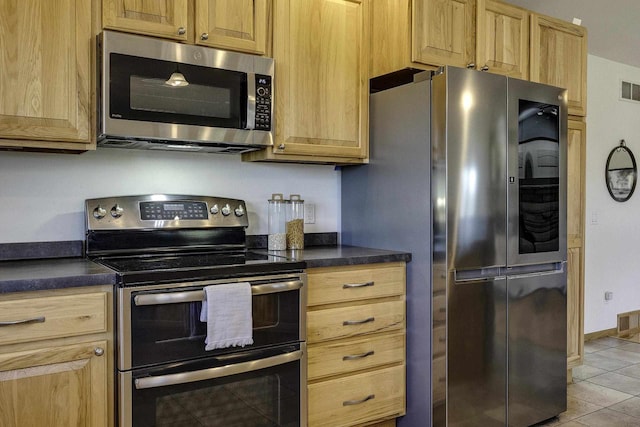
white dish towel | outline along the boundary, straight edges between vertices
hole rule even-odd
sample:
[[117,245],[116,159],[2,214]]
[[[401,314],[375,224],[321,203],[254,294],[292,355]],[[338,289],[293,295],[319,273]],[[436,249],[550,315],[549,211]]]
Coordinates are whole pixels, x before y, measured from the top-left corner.
[[208,286],[204,288],[205,299],[203,303],[200,318],[201,322],[207,322],[207,336],[205,342],[205,351],[236,346],[242,347],[253,344],[252,327],[252,300],[250,283],[246,282],[222,284]]

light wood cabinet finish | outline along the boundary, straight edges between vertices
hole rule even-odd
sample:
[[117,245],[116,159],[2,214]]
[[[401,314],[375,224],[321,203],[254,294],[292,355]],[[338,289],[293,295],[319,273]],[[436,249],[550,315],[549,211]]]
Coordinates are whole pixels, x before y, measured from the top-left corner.
[[174,39],[184,41],[188,39],[187,29],[188,25],[188,7],[187,0],[102,0],[102,19],[104,28]]
[[107,294],[103,292],[98,292],[89,294],[42,297],[43,298],[6,301],[0,302],[0,322],[8,322],[41,319],[41,321],[24,323],[0,328],[0,345],[54,338],[65,337],[95,333],[106,332],[107,328],[106,318]]
[[99,356],[95,353],[107,348],[106,340],[59,347],[55,347],[5,354],[0,354],[0,400],[2,409],[0,413],[0,425],[7,427],[41,426],[54,427],[91,427],[108,426],[107,401],[107,357],[105,352]]
[[354,266],[348,269],[322,268],[313,269],[314,273],[307,278],[309,283],[307,297],[308,306],[312,306],[335,303],[358,301],[364,299],[385,297],[404,294],[405,274],[404,263],[391,263],[385,264]]
[[568,89],[567,94],[568,111],[570,115],[586,116],[586,88],[587,30],[583,27],[553,18],[531,13],[531,39],[530,43],[531,57],[531,67],[530,80]]
[[567,358],[567,363],[568,369],[581,365],[583,360],[584,348],[583,321],[584,323],[583,308],[584,293],[583,280],[583,252],[582,248],[569,248],[567,254]]
[[584,239],[586,159],[586,127],[584,122],[579,120],[569,120],[568,124],[567,207],[567,240],[568,244],[567,265],[567,334],[568,369],[582,365],[584,354]]
[[475,0],[414,0],[412,22],[412,61],[432,65],[451,65],[461,67],[465,67],[474,62],[475,54]]
[[268,0],[196,0],[195,8],[196,34],[196,43],[213,47],[263,55],[266,53],[269,10]]
[[0,102],[0,147],[28,147],[50,149],[63,149],[79,151],[95,148],[91,121],[93,108],[91,103],[92,71],[91,49],[93,44],[92,29],[91,0],[25,0],[0,3]]
[[114,425],[112,328],[111,305],[112,286],[89,287],[4,294],[0,296],[0,323],[43,316],[44,322],[20,324],[5,324],[0,327],[0,425],[10,427],[34,426],[69,427],[105,427]]
[[529,11],[497,0],[477,0],[476,61],[479,70],[486,66],[487,71],[527,80],[529,75]]
[[404,365],[401,365],[364,373],[352,375],[323,382],[308,385],[309,403],[309,425],[316,427],[324,426],[329,427],[343,427],[357,425],[378,418],[382,418],[394,413],[405,406],[405,384]]
[[364,163],[368,156],[369,36],[369,0],[274,0],[273,49],[277,79],[275,87],[275,143],[273,148],[242,155],[244,160],[265,160],[340,163]]
[[568,158],[567,165],[567,239],[569,248],[583,246],[584,226],[584,207],[586,150],[586,126],[584,122],[576,120],[568,120],[567,155]]
[[395,425],[393,418],[405,414],[405,359],[406,355],[405,314],[405,298],[406,268],[405,263],[382,263],[365,265],[308,269],[308,304],[307,313],[309,426],[328,426]]
[[117,30],[199,44],[212,47],[263,55],[267,53],[270,32],[270,0],[102,0],[103,8],[103,28]]

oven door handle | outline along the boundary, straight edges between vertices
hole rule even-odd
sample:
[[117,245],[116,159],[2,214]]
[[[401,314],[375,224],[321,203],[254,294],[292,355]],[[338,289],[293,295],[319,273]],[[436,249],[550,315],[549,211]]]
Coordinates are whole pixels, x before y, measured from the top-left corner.
[[197,371],[139,378],[134,380],[135,389],[144,389],[183,384],[188,383],[212,379],[254,371],[288,363],[302,359],[303,355],[303,350],[298,350],[293,352],[261,359],[218,367],[211,368]]
[[[195,291],[173,292],[157,293],[141,294],[135,295],[133,299],[136,306],[153,305],[193,302],[204,301],[204,290],[197,290]],[[293,281],[259,284],[251,286],[252,295],[261,295],[301,289],[304,283],[298,279]]]

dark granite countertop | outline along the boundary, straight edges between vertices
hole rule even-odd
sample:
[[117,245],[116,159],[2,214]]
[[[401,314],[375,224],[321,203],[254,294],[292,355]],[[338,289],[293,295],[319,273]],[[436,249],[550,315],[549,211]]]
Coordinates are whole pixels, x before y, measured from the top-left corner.
[[71,258],[33,259],[17,261],[0,261],[0,293],[42,290],[99,285],[110,285],[115,283],[115,273],[109,269],[86,259],[79,258]]
[[[29,244],[0,245],[0,293],[42,290],[86,286],[115,284],[116,276],[114,272],[107,268],[77,255],[76,245],[66,243],[62,246],[58,243],[47,242],[43,243],[33,243],[34,247],[39,246],[38,250],[31,248]],[[411,253],[350,246],[329,245],[325,246],[310,246],[303,250],[278,252],[299,261],[304,261],[308,268],[326,267],[389,262],[407,262],[411,260]],[[50,254],[44,250],[48,247],[53,249]],[[29,259],[17,259],[17,254]],[[35,259],[36,253],[41,259]],[[74,251],[67,250],[70,246]]]
[[302,250],[272,251],[272,253],[281,253],[298,261],[304,261],[308,268],[328,267],[376,263],[395,262],[409,262],[411,259],[411,253],[379,249],[349,246],[315,246]]

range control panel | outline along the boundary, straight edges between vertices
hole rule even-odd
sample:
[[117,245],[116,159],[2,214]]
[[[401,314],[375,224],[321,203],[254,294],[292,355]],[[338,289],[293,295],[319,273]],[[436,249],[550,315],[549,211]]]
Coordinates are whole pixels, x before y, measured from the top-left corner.
[[89,199],[85,201],[85,213],[88,230],[158,229],[230,227],[248,227],[248,222],[244,200],[217,197],[185,195],[156,194],[152,195],[129,196]]

